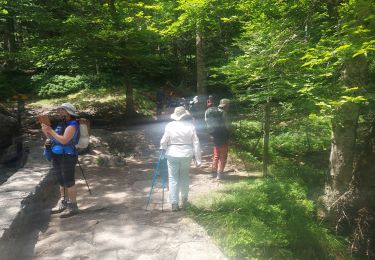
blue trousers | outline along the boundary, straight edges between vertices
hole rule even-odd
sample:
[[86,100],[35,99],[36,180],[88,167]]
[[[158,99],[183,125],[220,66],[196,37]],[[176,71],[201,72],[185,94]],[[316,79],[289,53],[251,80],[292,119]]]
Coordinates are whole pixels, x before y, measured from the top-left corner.
[[178,157],[166,156],[167,160],[169,179],[170,204],[179,204],[179,196],[181,192],[181,197],[182,201],[187,200],[188,198],[190,180],[189,171],[191,161],[193,157]]

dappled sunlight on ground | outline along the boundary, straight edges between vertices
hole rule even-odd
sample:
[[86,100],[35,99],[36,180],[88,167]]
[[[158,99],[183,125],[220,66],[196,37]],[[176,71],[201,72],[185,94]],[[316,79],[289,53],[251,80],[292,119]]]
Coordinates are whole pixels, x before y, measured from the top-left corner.
[[[92,196],[88,193],[86,185],[78,166],[76,170],[78,196],[79,214],[67,219],[61,219],[56,215],[52,216],[49,224],[45,231],[39,235],[38,242],[35,247],[35,255],[37,259],[53,257],[57,255],[67,258],[114,259],[130,259],[157,256],[157,259],[173,259],[180,254],[197,254],[210,255],[209,259],[225,259],[218,249],[212,245],[204,231],[190,220],[185,217],[184,211],[176,212],[171,212],[167,182],[164,191],[164,202],[160,176],[155,184],[147,211],[146,205],[150,191],[152,179],[159,154],[158,150],[159,142],[165,126],[164,122],[131,127],[123,131],[117,129],[113,132],[102,129],[94,129],[92,146],[90,152],[80,156],[80,161],[89,185],[92,191]],[[228,171],[223,181],[217,181],[209,177],[212,145],[207,134],[199,133],[203,151],[203,163],[201,168],[196,168],[192,162],[191,171],[190,200],[194,200],[202,194],[219,189],[226,182],[236,181],[247,176],[237,175],[235,170]],[[124,165],[115,164],[118,156],[123,156]],[[192,240],[201,242],[191,244]],[[101,162],[99,158],[108,158]],[[117,151],[110,150],[115,146]]]

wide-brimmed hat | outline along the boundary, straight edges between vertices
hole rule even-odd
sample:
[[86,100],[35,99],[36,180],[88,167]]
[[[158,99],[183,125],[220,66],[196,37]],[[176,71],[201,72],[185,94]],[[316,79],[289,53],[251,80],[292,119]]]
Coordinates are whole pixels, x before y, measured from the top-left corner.
[[226,98],[222,99],[221,98],[219,105],[219,107],[224,107],[230,104],[230,100],[228,99],[224,99]]
[[57,108],[59,109],[63,109],[67,111],[67,113],[73,116],[78,116],[76,109],[72,104],[68,103],[63,103],[62,105]]
[[182,106],[178,106],[180,107],[176,107],[173,114],[171,114],[171,118],[174,120],[178,120],[177,121],[182,119],[183,118],[187,116],[190,116],[190,113]]

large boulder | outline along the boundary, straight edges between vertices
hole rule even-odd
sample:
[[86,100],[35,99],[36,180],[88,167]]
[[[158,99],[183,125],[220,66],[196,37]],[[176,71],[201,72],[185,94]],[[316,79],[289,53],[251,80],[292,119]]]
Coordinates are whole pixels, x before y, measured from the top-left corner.
[[19,128],[17,120],[4,106],[0,104],[0,164],[7,162],[17,157],[17,146],[16,141],[20,138],[16,138],[19,136]]

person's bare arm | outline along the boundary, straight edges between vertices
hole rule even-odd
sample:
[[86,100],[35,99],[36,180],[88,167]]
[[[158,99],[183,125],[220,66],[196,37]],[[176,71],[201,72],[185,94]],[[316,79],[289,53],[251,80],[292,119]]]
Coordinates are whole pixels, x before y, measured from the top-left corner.
[[46,131],[46,129],[45,131],[42,127],[42,131],[46,138],[49,139],[50,137]]
[[42,131],[46,133],[47,133],[47,137],[49,135],[51,136],[60,143],[64,145],[68,143],[73,137],[75,132],[75,127],[73,126],[69,126],[65,129],[64,134],[65,135],[59,135],[50,127],[46,125],[42,124]]

